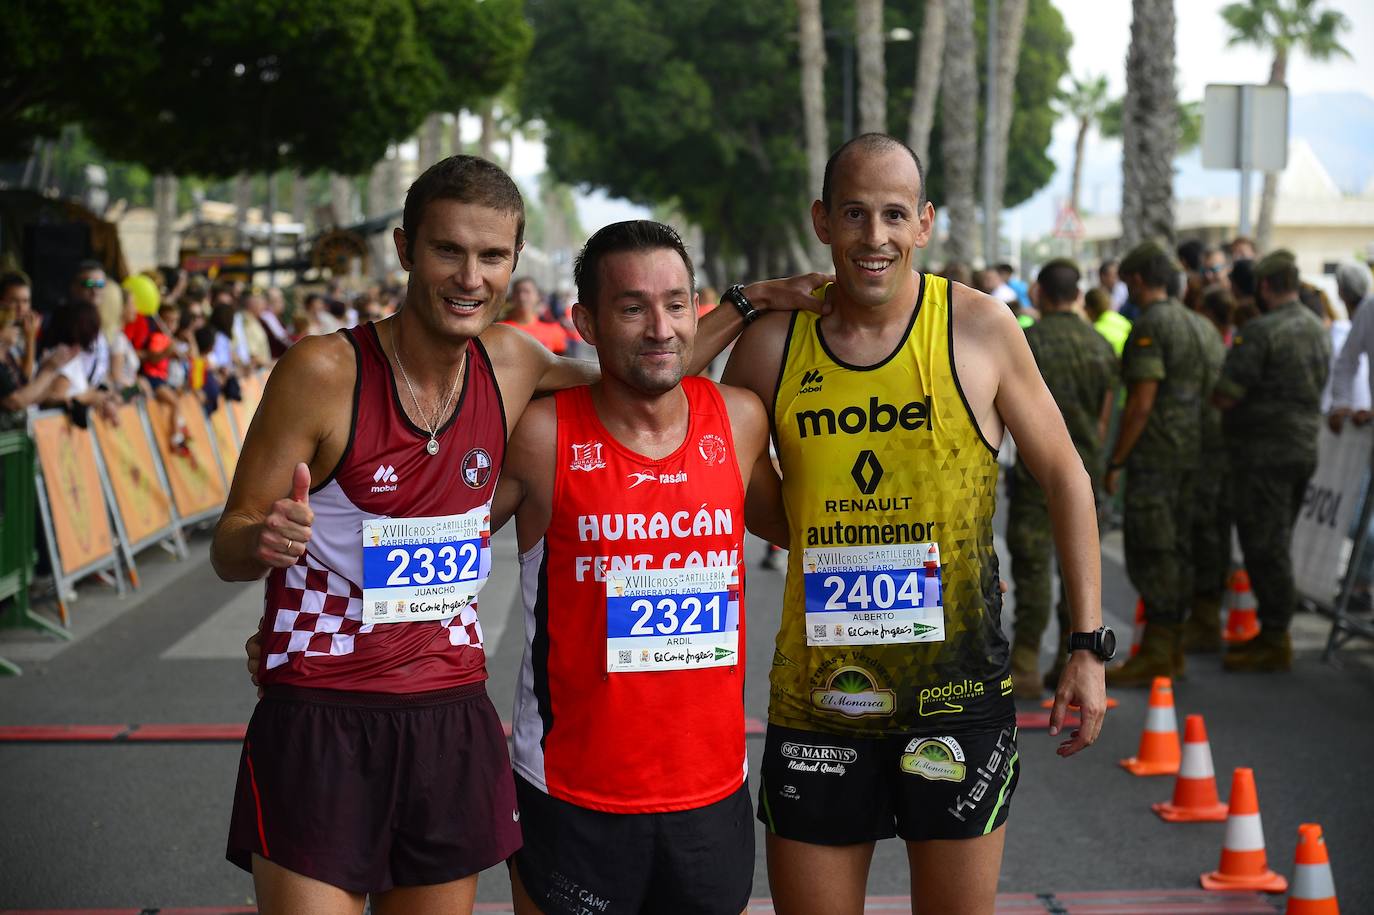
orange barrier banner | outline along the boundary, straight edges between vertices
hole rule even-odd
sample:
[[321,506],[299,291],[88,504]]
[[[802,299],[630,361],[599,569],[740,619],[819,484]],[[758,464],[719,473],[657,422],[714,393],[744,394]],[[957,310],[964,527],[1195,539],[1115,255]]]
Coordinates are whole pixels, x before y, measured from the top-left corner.
[[172,448],[171,441],[173,418],[170,406],[155,400],[149,401],[147,405],[154,438],[163,461],[178,514],[184,519],[192,519],[219,509],[226,500],[227,493],[210,438],[211,432],[200,404],[192,394],[183,394],[178,403],[178,408],[187,430],[187,446],[180,450]]
[[253,417],[264,393],[267,371],[239,378],[242,397],[241,401],[227,401],[233,411],[233,416],[241,441],[245,439]]
[[154,456],[136,404],[125,404],[117,410],[118,426],[98,418],[94,425],[97,440],[105,461],[119,516],[131,546],[169,528],[173,522],[170,496],[158,475]]
[[240,447],[228,411],[222,407],[211,414],[209,421],[215,440],[226,478],[232,481],[236,468]]
[[107,509],[90,432],[73,425],[63,413],[35,417],[32,421],[32,432],[39,464],[42,469],[51,522],[62,572],[68,576],[99,561],[113,558],[115,546],[107,515]]

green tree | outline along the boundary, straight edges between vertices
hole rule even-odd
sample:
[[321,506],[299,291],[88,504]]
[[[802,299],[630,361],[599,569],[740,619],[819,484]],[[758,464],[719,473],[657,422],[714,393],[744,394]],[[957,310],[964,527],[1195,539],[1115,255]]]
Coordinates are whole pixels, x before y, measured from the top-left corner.
[[[1269,84],[1284,86],[1289,58],[1293,51],[1301,51],[1315,61],[1324,61],[1339,55],[1350,57],[1350,52],[1339,42],[1340,34],[1350,28],[1350,21],[1340,12],[1322,8],[1324,0],[1247,0],[1229,4],[1220,11],[1229,31],[1229,45],[1248,44],[1273,51]],[[1256,232],[1258,248],[1262,251],[1270,246],[1274,210],[1277,191],[1277,173],[1267,172],[1264,177],[1260,211]]]
[[1074,161],[1071,180],[1070,205],[1075,212],[1079,212],[1082,170],[1087,137],[1092,128],[1098,124],[1103,111],[1107,104],[1107,80],[1104,75],[1071,78],[1071,88],[1062,94],[1059,100],[1063,113],[1073,118],[1077,124]]

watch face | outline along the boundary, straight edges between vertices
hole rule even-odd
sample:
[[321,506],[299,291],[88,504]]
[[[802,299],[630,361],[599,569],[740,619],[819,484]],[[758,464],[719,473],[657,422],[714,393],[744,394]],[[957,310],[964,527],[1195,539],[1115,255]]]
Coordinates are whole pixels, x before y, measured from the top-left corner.
[[1114,631],[1108,627],[1103,627],[1101,645],[1101,657],[1105,660],[1110,660],[1115,656],[1116,650],[1116,637]]

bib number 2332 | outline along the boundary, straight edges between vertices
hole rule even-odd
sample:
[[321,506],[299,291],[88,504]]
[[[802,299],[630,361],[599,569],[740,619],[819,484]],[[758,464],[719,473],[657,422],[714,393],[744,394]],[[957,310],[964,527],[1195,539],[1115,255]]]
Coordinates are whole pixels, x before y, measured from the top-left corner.
[[607,577],[607,672],[675,670],[738,664],[740,589],[737,569],[732,566],[631,572]]
[[927,543],[885,546],[806,549],[803,559],[807,645],[863,645],[942,641],[945,636],[938,544]]
[[463,514],[425,518],[368,520],[363,527],[363,617],[365,623],[388,623],[452,618],[472,603],[489,576],[491,566],[489,509],[482,507]]

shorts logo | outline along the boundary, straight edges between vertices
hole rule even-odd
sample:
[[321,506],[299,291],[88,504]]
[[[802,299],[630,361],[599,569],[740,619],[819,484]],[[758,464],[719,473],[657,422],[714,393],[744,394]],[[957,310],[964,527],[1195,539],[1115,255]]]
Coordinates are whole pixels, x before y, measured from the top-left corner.
[[919,714],[923,717],[944,714],[956,714],[964,712],[966,701],[980,699],[984,694],[984,685],[980,682],[966,679],[958,682],[947,682],[937,686],[922,688],[919,693]]
[[463,482],[471,488],[480,489],[486,485],[491,475],[492,465],[492,460],[488,452],[481,448],[473,448],[464,457],[461,465]]
[[811,690],[812,705],[822,711],[837,713],[848,718],[858,718],[893,715],[895,707],[895,694],[892,690],[878,688],[872,675],[863,668],[855,666],[841,666],[832,673],[823,687]]
[[782,744],[780,748],[781,755],[788,760],[787,768],[792,771],[807,773],[832,774],[843,776],[847,771],[847,765],[855,762],[858,757],[857,751],[846,747],[822,746],[798,743],[789,741]]
[[900,767],[903,772],[919,776],[928,780],[962,782],[965,778],[967,771],[964,754],[959,743],[953,737],[913,738],[900,759]]
[[[1009,726],[1001,730],[987,762],[975,769],[977,780],[971,789],[958,797],[948,811],[962,822],[967,822],[966,816],[977,811],[989,793],[1001,794],[1012,777],[1017,756],[1015,745],[1015,726]],[[1001,784],[994,793],[993,786],[999,780]]]
[[720,436],[713,434],[705,434],[700,439],[698,445],[698,451],[704,461],[709,465],[726,463],[727,451],[725,442]]
[[398,489],[398,476],[393,466],[389,465],[380,465],[374,473],[374,485],[371,489],[372,493],[393,492]]
[[782,798],[791,799],[795,800],[800,798],[800,793],[795,786],[789,784],[782,787],[779,793]]
[[571,445],[573,456],[569,466],[569,470],[590,472],[607,466],[602,456],[603,442],[595,442],[579,444],[575,443]]

